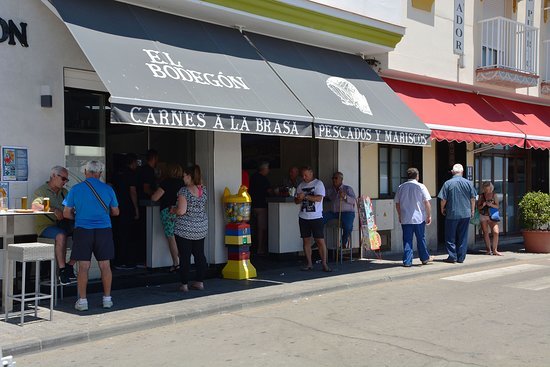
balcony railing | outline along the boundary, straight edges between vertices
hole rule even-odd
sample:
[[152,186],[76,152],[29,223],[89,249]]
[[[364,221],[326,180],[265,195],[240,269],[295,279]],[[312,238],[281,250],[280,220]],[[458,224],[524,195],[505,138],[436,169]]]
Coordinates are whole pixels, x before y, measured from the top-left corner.
[[538,66],[538,28],[514,21],[501,17],[497,17],[481,21],[481,58],[479,69],[504,69],[521,73],[533,74],[537,74]]
[[550,82],[550,40],[545,40],[547,41],[543,41],[543,53],[541,59],[543,60],[544,64],[544,65],[541,69],[542,82]]

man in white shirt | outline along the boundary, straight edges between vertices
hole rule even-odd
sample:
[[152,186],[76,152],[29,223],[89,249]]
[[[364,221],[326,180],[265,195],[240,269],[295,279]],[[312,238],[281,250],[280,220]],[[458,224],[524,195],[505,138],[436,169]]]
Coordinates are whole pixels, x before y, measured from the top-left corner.
[[299,222],[301,237],[303,240],[303,247],[307,262],[306,266],[300,269],[306,271],[313,270],[312,257],[312,236],[318,246],[324,272],[331,272],[332,270],[327,264],[327,250],[324,238],[324,221],[322,213],[323,205],[323,199],[325,195],[325,188],[323,182],[314,178],[312,167],[304,167],[301,171],[303,181],[298,185],[295,199],[295,203],[301,205],[299,216]]
[[404,252],[403,255],[403,266],[408,267],[412,266],[413,254],[413,233],[416,237],[419,257],[423,265],[428,264],[431,260],[426,244],[425,231],[425,226],[431,224],[431,208],[430,201],[431,197],[425,185],[418,182],[419,172],[417,168],[409,168],[407,171],[408,181],[400,185],[395,196],[396,209],[398,214],[399,221],[402,227]]

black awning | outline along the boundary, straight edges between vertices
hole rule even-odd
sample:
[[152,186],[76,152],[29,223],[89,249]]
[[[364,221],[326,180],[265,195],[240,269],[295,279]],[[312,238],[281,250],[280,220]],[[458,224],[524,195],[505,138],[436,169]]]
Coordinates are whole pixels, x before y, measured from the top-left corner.
[[111,95],[111,122],[146,126],[304,137],[311,137],[313,118],[250,44],[237,30],[109,0],[49,0],[73,35]]
[[358,56],[251,33],[246,35],[276,72],[314,117],[315,137],[323,139],[424,146],[430,144],[430,130],[401,100],[364,60]]

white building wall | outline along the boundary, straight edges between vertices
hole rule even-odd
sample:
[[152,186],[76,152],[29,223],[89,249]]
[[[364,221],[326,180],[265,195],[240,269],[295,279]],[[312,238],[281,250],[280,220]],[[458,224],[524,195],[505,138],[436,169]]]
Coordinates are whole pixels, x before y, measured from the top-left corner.
[[[29,181],[25,183],[10,183],[10,206],[15,206],[15,199],[25,195],[31,197],[35,189],[47,180],[51,166],[64,164],[64,106],[63,67],[92,70],[90,65],[64,24],[45,7],[40,0],[0,1],[0,17],[5,20],[13,20],[18,26],[20,22],[27,23],[28,47],[23,47],[18,43],[14,46],[6,42],[0,43],[0,85],[0,109],[1,113],[0,126],[0,147],[5,145],[25,147],[29,148]],[[40,89],[42,85],[50,86],[53,98],[53,108],[44,108],[40,107]],[[17,218],[16,232],[34,233],[32,219]]]
[[346,11],[370,18],[379,20],[396,25],[402,25],[402,19],[401,10],[407,1],[403,0],[311,0],[311,2],[317,3]]
[[474,75],[474,44],[473,40],[474,16],[474,11],[480,1],[466,0],[464,32],[465,68],[458,68],[458,56],[453,53],[453,12],[454,0],[434,1],[431,13],[412,7],[410,0],[403,9],[403,22],[407,32],[393,52],[389,52],[387,69],[401,71],[427,77],[472,84]]
[[[513,13],[512,0],[489,0],[485,1],[473,0],[465,0],[464,19],[464,51],[463,61],[459,63],[459,56],[453,53],[454,0],[439,0],[434,2],[430,12],[414,8],[409,0],[402,8],[402,24],[406,29],[406,33],[394,50],[385,55],[376,57],[383,61],[382,69],[407,73],[413,78],[426,77],[439,79],[443,81],[475,85],[475,71],[480,63],[481,53],[481,29],[479,21],[497,16],[503,16],[512,20],[524,23],[526,14],[526,1],[518,1],[517,12]],[[539,87],[513,89],[487,84],[482,85],[498,91],[512,92],[534,96],[540,96]],[[546,28],[542,20],[542,5],[541,0],[535,0],[535,8],[534,25],[540,28]],[[541,31],[539,39],[539,51],[543,51],[544,32]],[[539,60],[539,74],[545,64],[547,60]]]

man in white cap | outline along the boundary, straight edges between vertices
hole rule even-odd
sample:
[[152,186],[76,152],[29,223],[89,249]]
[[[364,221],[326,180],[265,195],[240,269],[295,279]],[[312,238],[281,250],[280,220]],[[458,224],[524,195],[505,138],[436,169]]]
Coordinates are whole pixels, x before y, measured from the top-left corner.
[[441,212],[445,217],[445,239],[448,255],[447,262],[454,263],[461,263],[465,260],[467,249],[467,237],[470,218],[474,215],[476,191],[471,181],[463,178],[464,167],[460,164],[455,164],[452,169],[453,177],[445,182],[438,195],[441,200],[440,205]]

